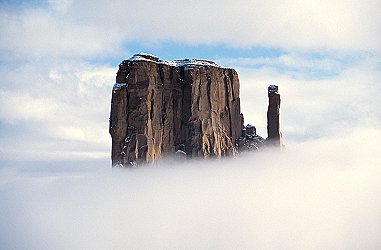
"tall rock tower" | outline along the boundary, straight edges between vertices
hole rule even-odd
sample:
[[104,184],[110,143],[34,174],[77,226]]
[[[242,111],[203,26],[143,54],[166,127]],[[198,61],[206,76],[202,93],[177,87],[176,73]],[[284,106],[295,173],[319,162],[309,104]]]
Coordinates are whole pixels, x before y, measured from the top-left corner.
[[269,101],[267,115],[267,130],[268,136],[266,140],[266,145],[279,147],[283,145],[282,142],[282,135],[280,131],[280,123],[279,119],[280,113],[280,96],[278,93],[278,86],[274,85],[270,85],[268,88],[268,95]]
[[164,61],[152,55],[144,54],[136,54],[131,58],[122,62],[119,66],[116,78],[116,83],[113,88],[109,129],[112,139],[112,165],[125,167],[145,162],[152,162],[164,155],[170,155],[179,152],[187,157],[215,157],[219,158],[226,155],[235,155],[237,151],[237,142],[241,134],[242,127],[240,110],[239,85],[238,75],[234,69],[223,68],[212,62],[201,60],[188,60]]

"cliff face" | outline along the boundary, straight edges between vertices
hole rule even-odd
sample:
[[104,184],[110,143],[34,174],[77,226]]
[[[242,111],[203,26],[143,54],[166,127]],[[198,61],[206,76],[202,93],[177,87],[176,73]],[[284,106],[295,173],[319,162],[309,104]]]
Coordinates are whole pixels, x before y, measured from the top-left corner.
[[151,162],[163,155],[168,155],[178,153],[184,154],[188,157],[219,157],[237,154],[236,153],[243,126],[243,119],[240,114],[239,81],[237,73],[234,69],[222,68],[212,62],[197,60],[163,61],[154,56],[145,54],[137,54],[129,60],[125,60],[120,64],[112,94],[110,121],[110,132],[112,139],[112,164],[124,166],[133,165],[145,162]]

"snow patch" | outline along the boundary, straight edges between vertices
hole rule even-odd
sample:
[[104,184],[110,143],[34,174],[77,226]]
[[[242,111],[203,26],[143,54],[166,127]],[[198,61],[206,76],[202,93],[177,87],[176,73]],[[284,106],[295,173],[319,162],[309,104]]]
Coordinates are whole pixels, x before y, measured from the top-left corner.
[[145,53],[139,53],[134,55],[128,60],[131,61],[147,61],[158,62],[159,60],[160,59],[156,56],[151,54]]
[[176,67],[182,67],[182,66],[186,67],[201,66],[212,67],[216,67],[221,68],[221,66],[220,66],[214,62],[206,60],[191,59],[173,60],[172,61],[159,59],[157,56],[151,54],[143,53],[139,53],[134,55],[127,61],[145,61],[154,62],[160,64]]
[[184,151],[180,150],[178,150],[177,149],[176,154],[187,155]]
[[123,88],[127,88],[128,84],[126,83],[115,83],[113,87],[113,91],[117,91],[123,89]]
[[268,88],[268,93],[278,93],[278,86],[276,85],[270,85]]

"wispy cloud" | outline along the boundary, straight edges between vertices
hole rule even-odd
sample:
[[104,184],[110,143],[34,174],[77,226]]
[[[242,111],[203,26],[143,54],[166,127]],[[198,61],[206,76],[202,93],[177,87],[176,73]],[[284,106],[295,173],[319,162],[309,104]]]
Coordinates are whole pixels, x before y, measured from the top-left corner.
[[[266,86],[274,83],[279,85],[282,99],[281,110],[282,126],[286,142],[315,139],[321,137],[332,137],[347,133],[355,128],[371,126],[379,128],[381,123],[381,113],[377,106],[376,99],[370,98],[380,90],[379,82],[381,78],[381,72],[378,66],[379,58],[373,55],[352,56],[356,58],[349,61],[345,60],[348,56],[328,55],[321,57],[315,57],[311,59],[307,56],[291,53],[287,53],[272,57],[222,59],[221,61],[231,66],[236,65],[240,76],[242,109],[247,122],[256,124],[260,134],[266,135],[266,115],[267,103]],[[252,112],[253,108],[257,112]]]
[[[3,160],[13,161],[29,159],[57,158],[62,159],[80,156],[87,157],[92,150],[97,155],[107,156],[109,150],[108,119],[111,94],[116,68],[112,67],[90,65],[82,61],[74,61],[56,62],[48,61],[16,65],[9,70],[4,72],[0,89],[1,101],[0,115],[2,139],[0,143],[2,148]],[[69,153],[76,150],[76,155]]]

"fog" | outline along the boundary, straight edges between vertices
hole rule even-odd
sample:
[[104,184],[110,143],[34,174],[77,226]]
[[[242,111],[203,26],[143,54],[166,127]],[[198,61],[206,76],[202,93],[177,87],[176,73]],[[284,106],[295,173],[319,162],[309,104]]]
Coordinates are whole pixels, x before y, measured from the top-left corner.
[[180,162],[168,159],[155,165],[134,169],[111,169],[108,165],[108,159],[75,166],[67,166],[66,170],[51,171],[49,166],[21,167],[2,167],[0,181],[0,241],[3,249],[377,249],[381,247],[381,184],[379,180],[381,156],[378,152],[381,136],[381,131],[368,129],[359,134],[357,130],[344,137],[311,141],[307,143],[289,145],[282,151],[265,151],[245,154],[233,159],[202,161],[193,160]]

